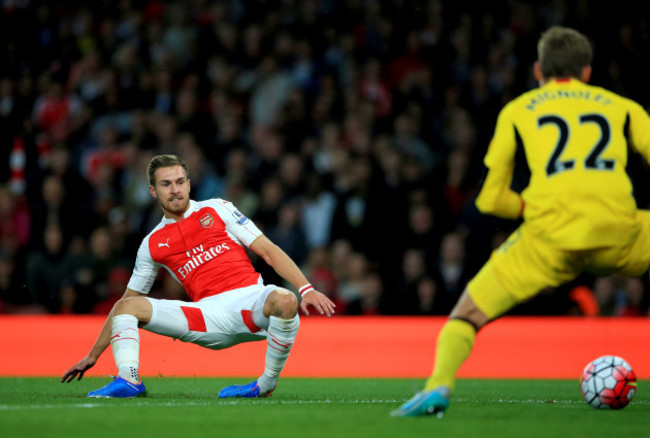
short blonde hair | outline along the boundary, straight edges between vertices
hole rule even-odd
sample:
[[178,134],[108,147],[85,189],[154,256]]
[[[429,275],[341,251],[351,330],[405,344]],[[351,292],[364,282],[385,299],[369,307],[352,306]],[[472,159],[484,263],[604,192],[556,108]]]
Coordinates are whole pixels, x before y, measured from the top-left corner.
[[538,56],[538,60],[541,70],[542,76],[546,78],[555,77],[569,77],[580,78],[584,67],[591,65],[593,55],[592,48],[589,41],[585,35],[571,28],[559,26],[553,26],[541,35],[537,48]]

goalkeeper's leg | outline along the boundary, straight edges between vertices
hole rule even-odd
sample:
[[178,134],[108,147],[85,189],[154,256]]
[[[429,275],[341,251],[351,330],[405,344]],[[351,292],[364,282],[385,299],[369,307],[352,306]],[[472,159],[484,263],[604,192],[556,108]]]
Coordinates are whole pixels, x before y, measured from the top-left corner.
[[461,365],[468,357],[472,349],[477,330],[490,321],[474,303],[466,290],[451,313],[450,318],[441,331],[438,339],[434,369],[432,375],[427,379],[424,390],[417,393],[414,397],[392,412],[391,416],[410,416],[433,415],[442,416],[449,405],[449,399],[455,387],[456,375]]
[[[583,255],[557,248],[527,232],[523,224],[498,250],[494,251],[490,259],[470,282],[452,312],[449,320],[440,333],[438,340],[434,370],[431,376],[427,381],[424,389],[392,414],[400,416],[411,416],[431,414],[442,415],[449,404],[449,398],[455,386],[457,372],[472,350],[477,331],[486,324],[504,314],[516,305],[533,297],[542,290],[570,281],[579,274],[574,267],[583,262]],[[571,262],[571,257],[577,257],[576,263]]]
[[477,331],[483,326],[489,322],[488,318],[477,308],[466,290],[452,312],[449,319],[442,329],[438,338],[435,359],[435,363],[432,374],[427,380],[424,389],[428,391],[441,387],[447,388],[450,393],[454,391],[457,372],[460,367],[469,356],[473,347]]

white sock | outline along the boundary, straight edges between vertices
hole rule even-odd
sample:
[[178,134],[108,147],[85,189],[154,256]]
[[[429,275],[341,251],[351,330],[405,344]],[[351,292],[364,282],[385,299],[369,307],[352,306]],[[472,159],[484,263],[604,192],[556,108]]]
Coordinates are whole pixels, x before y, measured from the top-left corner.
[[267,348],[264,374],[257,380],[261,395],[267,394],[273,390],[277,384],[279,376],[288,358],[292,346],[295,340],[299,326],[299,316],[297,315],[290,319],[282,319],[271,315],[267,333]]
[[138,320],[134,315],[123,314],[112,317],[112,335],[110,341],[112,348],[114,359],[119,371],[119,376],[130,382],[138,384],[140,380],[138,375],[139,361],[139,341]]

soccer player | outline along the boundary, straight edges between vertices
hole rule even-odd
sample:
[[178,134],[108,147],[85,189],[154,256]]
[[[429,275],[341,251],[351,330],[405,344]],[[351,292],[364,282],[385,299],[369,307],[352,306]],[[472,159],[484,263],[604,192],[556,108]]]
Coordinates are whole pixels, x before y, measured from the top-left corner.
[[[120,374],[107,385],[89,393],[88,397],[133,397],[144,393],[145,387],[139,377],[139,328],[213,349],[222,349],[243,342],[267,339],[264,373],[251,384],[227,386],[220,391],[219,397],[265,397],[272,393],[287,359],[299,327],[298,306],[309,316],[309,305],[327,317],[334,313],[334,304],[323,294],[315,290],[289,256],[262,234],[252,221],[243,215],[229,202],[218,198],[197,202],[189,199],[190,183],[187,165],[175,155],[159,155],[150,160],[147,171],[152,196],[157,199],[164,214],[162,220],[142,242],[138,251],[133,272],[123,297],[115,304],[88,354],[62,375],[61,382],[80,380],[110,344]],[[152,299],[147,296],[161,266],[182,284],[192,302]],[[289,290],[273,285],[265,285],[246,254],[244,246],[248,247],[262,258],[302,296],[299,306],[297,296]]]
[[[592,49],[586,37],[572,28],[554,26],[543,33],[537,45],[538,58],[533,69],[540,88],[522,94],[505,106],[498,117],[494,135],[484,160],[488,173],[475,203],[481,212],[511,219],[523,217],[522,225],[491,255],[489,260],[468,284],[439,335],[433,371],[423,390],[390,414],[396,416],[444,415],[454,388],[457,371],[470,354],[478,329],[547,288],[555,287],[586,272],[601,276],[616,274],[627,276],[640,276],[650,266],[650,212],[637,209],[626,167],[630,146],[650,161],[650,117],[640,105],[602,88],[588,85],[591,72]],[[520,194],[510,189],[517,150],[524,153],[531,175],[527,188]]]

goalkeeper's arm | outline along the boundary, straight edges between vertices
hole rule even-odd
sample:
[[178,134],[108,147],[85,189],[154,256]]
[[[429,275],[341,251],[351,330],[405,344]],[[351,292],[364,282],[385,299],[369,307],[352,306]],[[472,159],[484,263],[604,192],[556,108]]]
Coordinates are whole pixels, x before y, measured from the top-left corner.
[[476,206],[482,213],[489,214],[508,219],[517,219],[522,217],[525,204],[521,196],[510,188],[512,181],[513,168],[501,169],[492,168],[488,172],[486,178],[479,194],[476,200]]

